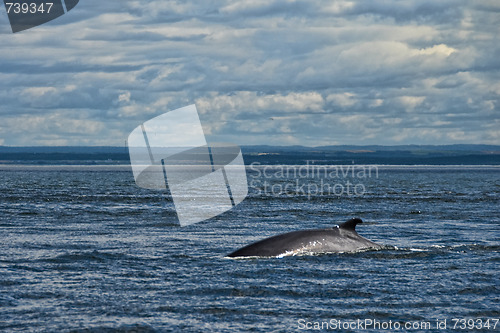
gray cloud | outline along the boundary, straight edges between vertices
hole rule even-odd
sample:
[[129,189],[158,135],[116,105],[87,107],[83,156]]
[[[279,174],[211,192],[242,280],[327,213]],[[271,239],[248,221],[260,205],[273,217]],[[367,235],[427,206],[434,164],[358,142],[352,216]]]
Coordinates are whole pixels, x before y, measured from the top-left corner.
[[499,84],[500,47],[498,18],[500,7],[495,1],[342,1],[256,0],[191,2],[177,1],[106,1],[86,0],[62,18],[16,35],[11,33],[5,13],[0,16],[0,40],[2,52],[0,67],[0,142],[8,145],[77,144],[121,145],[130,131],[143,121],[172,109],[196,103],[206,132],[212,141],[230,141],[240,144],[291,144],[320,145],[333,144],[484,143],[500,144]]

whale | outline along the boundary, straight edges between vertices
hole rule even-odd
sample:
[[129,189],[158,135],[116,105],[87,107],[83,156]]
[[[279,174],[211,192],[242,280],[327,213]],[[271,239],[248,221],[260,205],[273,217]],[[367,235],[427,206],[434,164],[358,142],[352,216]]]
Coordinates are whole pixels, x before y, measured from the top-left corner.
[[253,257],[279,257],[301,255],[312,255],[317,254],[354,252],[372,249],[380,249],[384,246],[373,242],[359,235],[356,231],[356,225],[364,222],[359,218],[352,218],[345,222],[330,228],[318,229],[309,229],[290,232],[274,236],[255,242],[226,255],[230,258]]

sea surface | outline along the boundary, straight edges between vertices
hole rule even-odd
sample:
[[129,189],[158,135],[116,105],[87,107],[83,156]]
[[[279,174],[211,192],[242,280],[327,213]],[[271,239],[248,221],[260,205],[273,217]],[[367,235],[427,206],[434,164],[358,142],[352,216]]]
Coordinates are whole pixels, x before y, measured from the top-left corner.
[[[135,185],[130,166],[0,166],[0,332],[284,332],[329,331],[500,332],[500,166],[313,166],[247,166],[249,196],[232,210],[209,220],[184,227],[179,226],[171,197],[166,192],[142,189]],[[251,242],[277,234],[300,229],[330,227],[356,216],[365,221],[356,228],[361,235],[387,247],[364,252],[252,259],[227,259],[225,255]]]

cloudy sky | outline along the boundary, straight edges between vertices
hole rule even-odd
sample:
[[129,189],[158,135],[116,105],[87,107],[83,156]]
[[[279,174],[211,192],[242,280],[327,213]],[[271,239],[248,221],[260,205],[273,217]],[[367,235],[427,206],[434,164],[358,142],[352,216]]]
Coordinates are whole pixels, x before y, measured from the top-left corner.
[[208,141],[226,141],[242,145],[261,144],[287,145],[372,144],[434,144],[477,143],[500,144],[500,0],[455,1],[415,0],[404,1],[374,0],[359,1],[307,0],[211,0],[189,1],[149,0],[80,0],[80,4],[61,18],[32,29],[12,34],[4,7],[0,12],[0,145],[123,145],[129,133],[139,124],[167,111],[196,103]]

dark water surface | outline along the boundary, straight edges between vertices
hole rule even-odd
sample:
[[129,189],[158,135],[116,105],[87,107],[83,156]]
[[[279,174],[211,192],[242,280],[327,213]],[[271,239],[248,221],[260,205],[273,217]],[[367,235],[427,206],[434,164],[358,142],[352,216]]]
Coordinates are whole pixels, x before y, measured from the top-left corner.
[[[248,167],[250,194],[246,200],[231,211],[205,222],[181,228],[177,224],[173,203],[164,193],[136,188],[129,167],[25,167],[0,166],[0,331],[10,332],[292,332],[315,328],[333,331],[363,331],[374,326],[334,326],[353,324],[357,320],[381,325],[374,331],[397,331],[397,325],[413,325],[414,331],[500,331],[500,304],[500,167],[379,167],[376,174],[285,174],[280,168]],[[328,227],[356,216],[366,221],[356,229],[368,239],[389,246],[383,250],[357,253],[242,260],[226,259],[225,255],[242,246],[268,236],[299,229]]]

